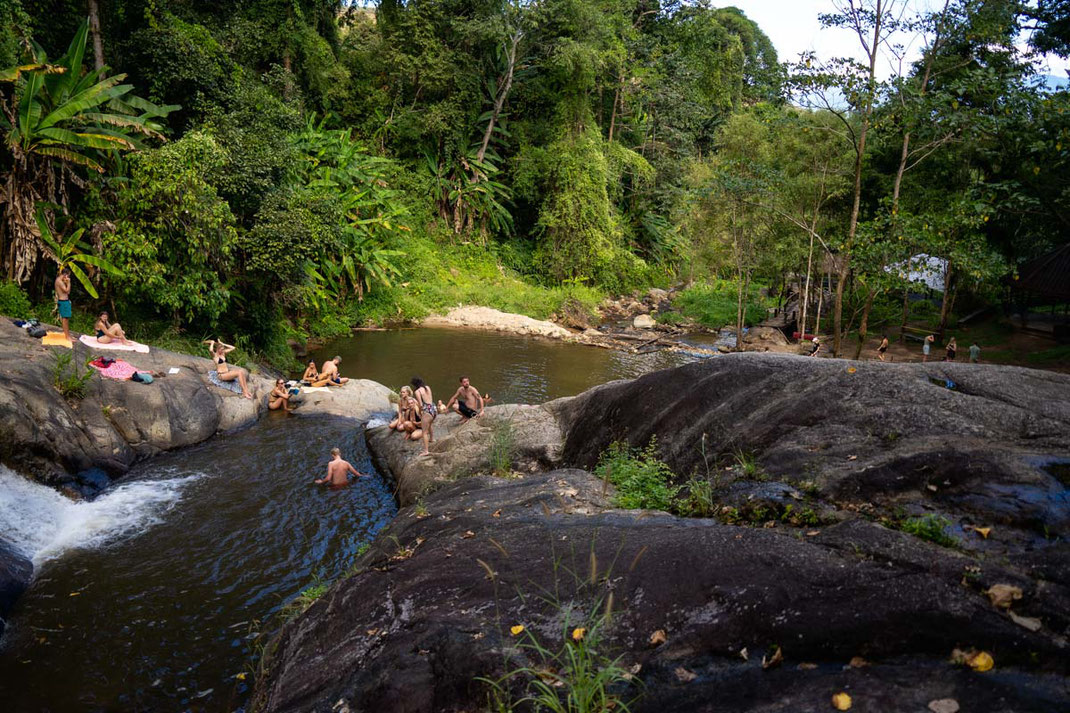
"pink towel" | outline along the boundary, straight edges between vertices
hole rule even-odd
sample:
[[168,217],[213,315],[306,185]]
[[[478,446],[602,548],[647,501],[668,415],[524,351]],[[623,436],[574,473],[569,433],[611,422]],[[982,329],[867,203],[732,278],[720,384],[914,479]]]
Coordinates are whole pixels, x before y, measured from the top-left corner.
[[133,351],[143,353],[149,353],[150,349],[147,345],[142,344],[128,340],[130,344],[122,344],[121,342],[101,343],[95,337],[88,335],[82,335],[79,339],[81,342],[92,348],[100,349]]
[[106,368],[95,367],[100,371],[103,376],[114,379],[121,380],[129,380],[137,370],[134,366],[120,359],[116,361]]

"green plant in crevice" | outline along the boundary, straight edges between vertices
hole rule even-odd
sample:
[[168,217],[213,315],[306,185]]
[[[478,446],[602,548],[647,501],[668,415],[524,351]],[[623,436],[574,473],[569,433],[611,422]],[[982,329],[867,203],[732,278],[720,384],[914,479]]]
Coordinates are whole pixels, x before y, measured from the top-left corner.
[[933,513],[929,513],[923,516],[907,518],[900,521],[898,527],[902,531],[922,539],[947,547],[954,547],[959,545],[959,540],[946,532],[953,524],[949,518]]
[[506,419],[494,423],[491,439],[490,454],[490,462],[493,474],[500,476],[507,476],[512,473],[513,465],[513,456],[515,449],[515,431],[511,420]]
[[613,484],[617,490],[613,505],[627,509],[653,509],[669,511],[673,508],[673,501],[681,488],[671,485],[674,475],[669,466],[658,458],[656,437],[652,437],[648,445],[641,450],[633,449],[623,442],[614,442],[601,455],[594,474]]
[[674,505],[675,512],[682,516],[703,518],[710,517],[715,513],[714,486],[708,479],[695,475],[686,482],[681,490],[684,494],[677,498]]
[[90,360],[86,361],[84,368],[77,365],[71,353],[64,353],[54,352],[53,377],[53,384],[64,397],[69,400],[81,400],[87,395],[88,387],[90,381],[94,375],[94,370],[88,366]]
[[737,448],[733,454],[734,464],[742,473],[745,478],[762,481],[767,477],[758,462],[756,457],[752,452],[746,451],[741,448]]

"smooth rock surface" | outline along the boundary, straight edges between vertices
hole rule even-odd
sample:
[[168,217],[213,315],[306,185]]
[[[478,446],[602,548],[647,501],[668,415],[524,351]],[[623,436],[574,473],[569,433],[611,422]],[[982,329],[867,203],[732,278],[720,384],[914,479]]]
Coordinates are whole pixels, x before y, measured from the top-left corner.
[[0,538],[0,637],[3,634],[8,613],[18,598],[29,585],[33,570],[32,563],[26,558],[20,554],[8,543]]
[[[1056,630],[1027,631],[991,604],[981,589],[1014,576],[993,564],[964,585],[969,558],[871,523],[854,521],[826,528],[817,537],[798,539],[768,530],[726,526],[710,520],[684,520],[668,515],[604,510],[603,483],[574,469],[530,476],[515,480],[480,477],[445,486],[425,497],[423,511],[404,509],[360,562],[361,572],[335,585],[304,614],[283,628],[258,682],[252,709],[260,712],[363,711],[421,713],[485,709],[488,688],[477,677],[496,677],[524,666],[541,668],[550,664],[519,644],[531,635],[550,650],[560,650],[565,634],[606,609],[611,594],[613,615],[598,649],[637,670],[643,692],[632,711],[826,711],[832,694],[847,689],[859,711],[922,711],[931,699],[952,697],[966,710],[1016,713],[1064,710],[1069,704],[1065,642]],[[956,647],[975,647],[992,653],[999,670],[982,675],[947,660]],[[763,671],[762,656],[771,658],[774,646],[783,647],[783,663]],[[1019,606],[1027,613],[1035,595],[1031,590]],[[857,655],[870,663],[858,669],[847,664]],[[526,627],[522,638],[509,634],[513,625]],[[651,636],[664,631],[665,643],[651,644]]]
[[465,306],[452,309],[445,315],[431,316],[423,320],[423,325],[441,327],[462,327],[560,339],[568,339],[573,336],[571,332],[563,327],[548,321],[535,319],[522,315],[502,312],[488,307],[472,306]]
[[559,461],[564,438],[555,414],[557,407],[568,399],[561,399],[537,406],[507,404],[487,407],[483,415],[463,423],[459,413],[440,414],[434,423],[430,456],[421,457],[423,442],[406,440],[402,434],[380,425],[366,431],[366,441],[380,472],[392,474],[396,482],[396,497],[401,505],[411,504],[425,492],[444,483],[477,473],[488,473],[494,468],[493,459],[495,431],[504,429],[505,433],[500,436],[512,470],[526,472],[553,468]]
[[656,326],[656,322],[653,317],[648,314],[641,314],[634,317],[632,321],[632,326],[637,329],[652,329]]

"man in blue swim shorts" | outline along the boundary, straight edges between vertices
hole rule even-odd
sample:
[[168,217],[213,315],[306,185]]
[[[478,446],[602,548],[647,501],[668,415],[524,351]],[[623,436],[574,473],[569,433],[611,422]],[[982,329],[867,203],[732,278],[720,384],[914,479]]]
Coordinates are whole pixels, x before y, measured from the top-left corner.
[[61,319],[61,322],[65,339],[70,340],[69,325],[69,320],[72,315],[72,306],[69,298],[71,285],[70,277],[71,275],[69,268],[63,268],[57,277],[54,284],[58,314]]

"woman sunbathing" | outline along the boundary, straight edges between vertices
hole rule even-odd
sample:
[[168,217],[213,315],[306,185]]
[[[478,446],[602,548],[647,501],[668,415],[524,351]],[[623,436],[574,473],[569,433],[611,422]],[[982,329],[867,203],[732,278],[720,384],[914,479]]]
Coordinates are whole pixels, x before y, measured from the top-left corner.
[[[410,386],[406,385],[401,387],[399,400],[397,406],[397,416],[387,425],[391,430],[395,430],[401,432],[410,432],[413,420],[412,415],[413,404],[412,403],[412,390]],[[411,426],[407,430],[406,426]]]
[[301,378],[301,381],[306,385],[312,386],[311,385],[320,379],[319,373],[316,366],[314,359],[310,359],[308,365]]
[[277,379],[274,387],[270,393],[269,398],[269,410],[276,410],[282,409],[288,413],[294,410],[289,404],[290,395],[282,379]]
[[232,381],[237,380],[241,388],[243,397],[250,399],[254,398],[247,388],[247,372],[244,368],[228,365],[226,355],[236,348],[232,345],[228,345],[220,340],[207,340],[203,343],[209,344],[213,360],[217,366],[218,378],[222,381]]
[[124,332],[118,323],[110,324],[108,311],[101,312],[95,325],[97,343],[108,344],[117,340],[124,345],[129,343],[125,336]]

